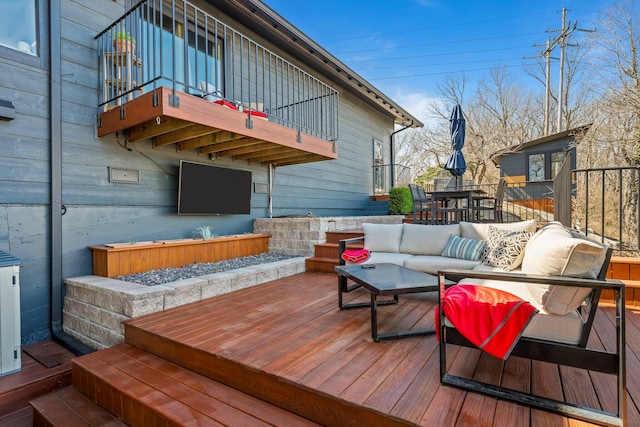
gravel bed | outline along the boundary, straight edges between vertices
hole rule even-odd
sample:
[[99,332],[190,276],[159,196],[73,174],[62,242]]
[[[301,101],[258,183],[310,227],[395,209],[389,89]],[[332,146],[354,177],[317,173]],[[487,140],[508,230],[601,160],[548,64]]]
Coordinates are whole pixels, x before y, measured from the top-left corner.
[[255,265],[279,261],[297,257],[290,255],[266,252],[261,254],[237,258],[211,263],[201,263],[191,264],[178,268],[168,268],[126,275],[117,276],[115,279],[149,286],[158,285],[184,279],[202,276],[218,272],[223,272]]

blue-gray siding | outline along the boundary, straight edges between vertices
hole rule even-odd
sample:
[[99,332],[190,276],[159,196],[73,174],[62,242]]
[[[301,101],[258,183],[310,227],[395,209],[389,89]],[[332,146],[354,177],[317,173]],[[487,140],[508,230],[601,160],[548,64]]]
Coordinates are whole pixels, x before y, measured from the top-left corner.
[[[217,234],[239,233],[251,230],[253,217],[267,217],[268,199],[266,194],[252,194],[252,215],[226,216],[180,216],[176,215],[178,166],[181,159],[209,162],[207,157],[197,155],[194,151],[177,153],[174,146],[153,149],[151,141],[137,141],[130,152],[119,145],[115,136],[97,138],[95,126],[99,92],[98,62],[95,35],[125,12],[122,1],[92,0],[77,1],[62,0],[62,82],[62,202],[67,211],[62,218],[62,278],[92,274],[91,254],[87,246],[112,242],[190,237],[199,225],[211,225]],[[31,342],[46,337],[50,326],[51,250],[51,217],[49,76],[46,46],[43,46],[43,57],[33,58],[0,46],[0,98],[11,99],[16,105],[16,119],[12,122],[0,122],[0,248],[21,260],[21,294],[23,342]],[[274,187],[273,212],[274,216],[312,213],[317,216],[362,214],[367,205],[372,186],[372,137],[388,145],[394,121],[350,94],[341,90],[338,150],[339,160],[277,168]],[[267,184],[269,171],[266,166],[225,159],[211,162],[216,165],[252,171],[253,182]],[[109,183],[109,167],[140,171],[140,184]],[[119,135],[120,145],[125,143],[123,136]]]

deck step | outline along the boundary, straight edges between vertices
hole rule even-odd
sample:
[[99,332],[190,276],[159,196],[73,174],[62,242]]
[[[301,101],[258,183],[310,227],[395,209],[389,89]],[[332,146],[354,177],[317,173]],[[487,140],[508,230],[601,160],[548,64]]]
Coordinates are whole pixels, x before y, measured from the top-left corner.
[[318,425],[301,417],[166,360],[127,344],[120,344],[73,360],[73,386],[128,425],[145,426],[170,425],[243,425],[252,426],[283,425],[300,427]]
[[70,385],[55,392],[40,397],[30,402],[33,409],[33,427],[78,426],[96,427],[100,426],[109,427],[118,427],[127,425],[103,408],[89,399],[77,389]]
[[[49,340],[22,347],[22,367],[20,371],[4,377],[0,385],[0,417],[17,411],[24,408],[29,408],[29,401],[42,395],[71,384],[71,360],[75,355],[57,343]],[[31,355],[47,354],[45,364]]]
[[326,243],[333,243],[337,244],[341,240],[357,237],[363,236],[363,231],[360,229],[356,229],[354,230],[335,230],[326,232]]
[[335,272],[335,266],[339,265],[337,258],[310,257],[305,260],[305,265],[306,271],[313,272],[324,272],[331,273]]

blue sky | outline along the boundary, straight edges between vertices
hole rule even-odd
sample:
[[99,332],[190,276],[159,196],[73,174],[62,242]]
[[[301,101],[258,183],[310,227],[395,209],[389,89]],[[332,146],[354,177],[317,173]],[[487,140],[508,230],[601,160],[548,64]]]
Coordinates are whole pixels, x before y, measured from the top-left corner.
[[[613,0],[524,1],[418,0],[371,0],[363,1],[323,0],[319,2],[308,2],[300,0],[262,0],[271,8],[355,71],[420,119],[424,119],[424,104],[427,99],[437,97],[437,84],[442,83],[445,76],[456,76],[464,72],[471,86],[492,68],[508,67],[523,84],[533,85],[533,80],[524,73],[524,66],[534,60],[524,58],[539,55],[543,49],[541,45],[558,34],[546,31],[561,29],[562,8],[567,7],[567,20],[581,29],[594,29],[596,16],[613,4]],[[571,43],[583,43],[585,33],[575,31]],[[558,64],[556,60],[552,64],[552,75],[557,76]]]

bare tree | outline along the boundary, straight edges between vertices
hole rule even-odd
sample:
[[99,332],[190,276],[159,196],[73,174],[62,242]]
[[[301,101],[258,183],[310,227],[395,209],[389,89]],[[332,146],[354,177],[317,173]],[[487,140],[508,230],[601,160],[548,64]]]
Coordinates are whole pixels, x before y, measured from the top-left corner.
[[600,84],[591,87],[599,89],[599,106],[606,111],[607,130],[609,134],[605,139],[618,140],[619,149],[625,163],[629,165],[640,165],[640,66],[639,62],[640,36],[640,6],[633,0],[625,0],[616,3],[604,12],[599,20],[597,32],[593,34],[592,40],[597,47],[599,54],[596,58],[598,62],[598,77]]

